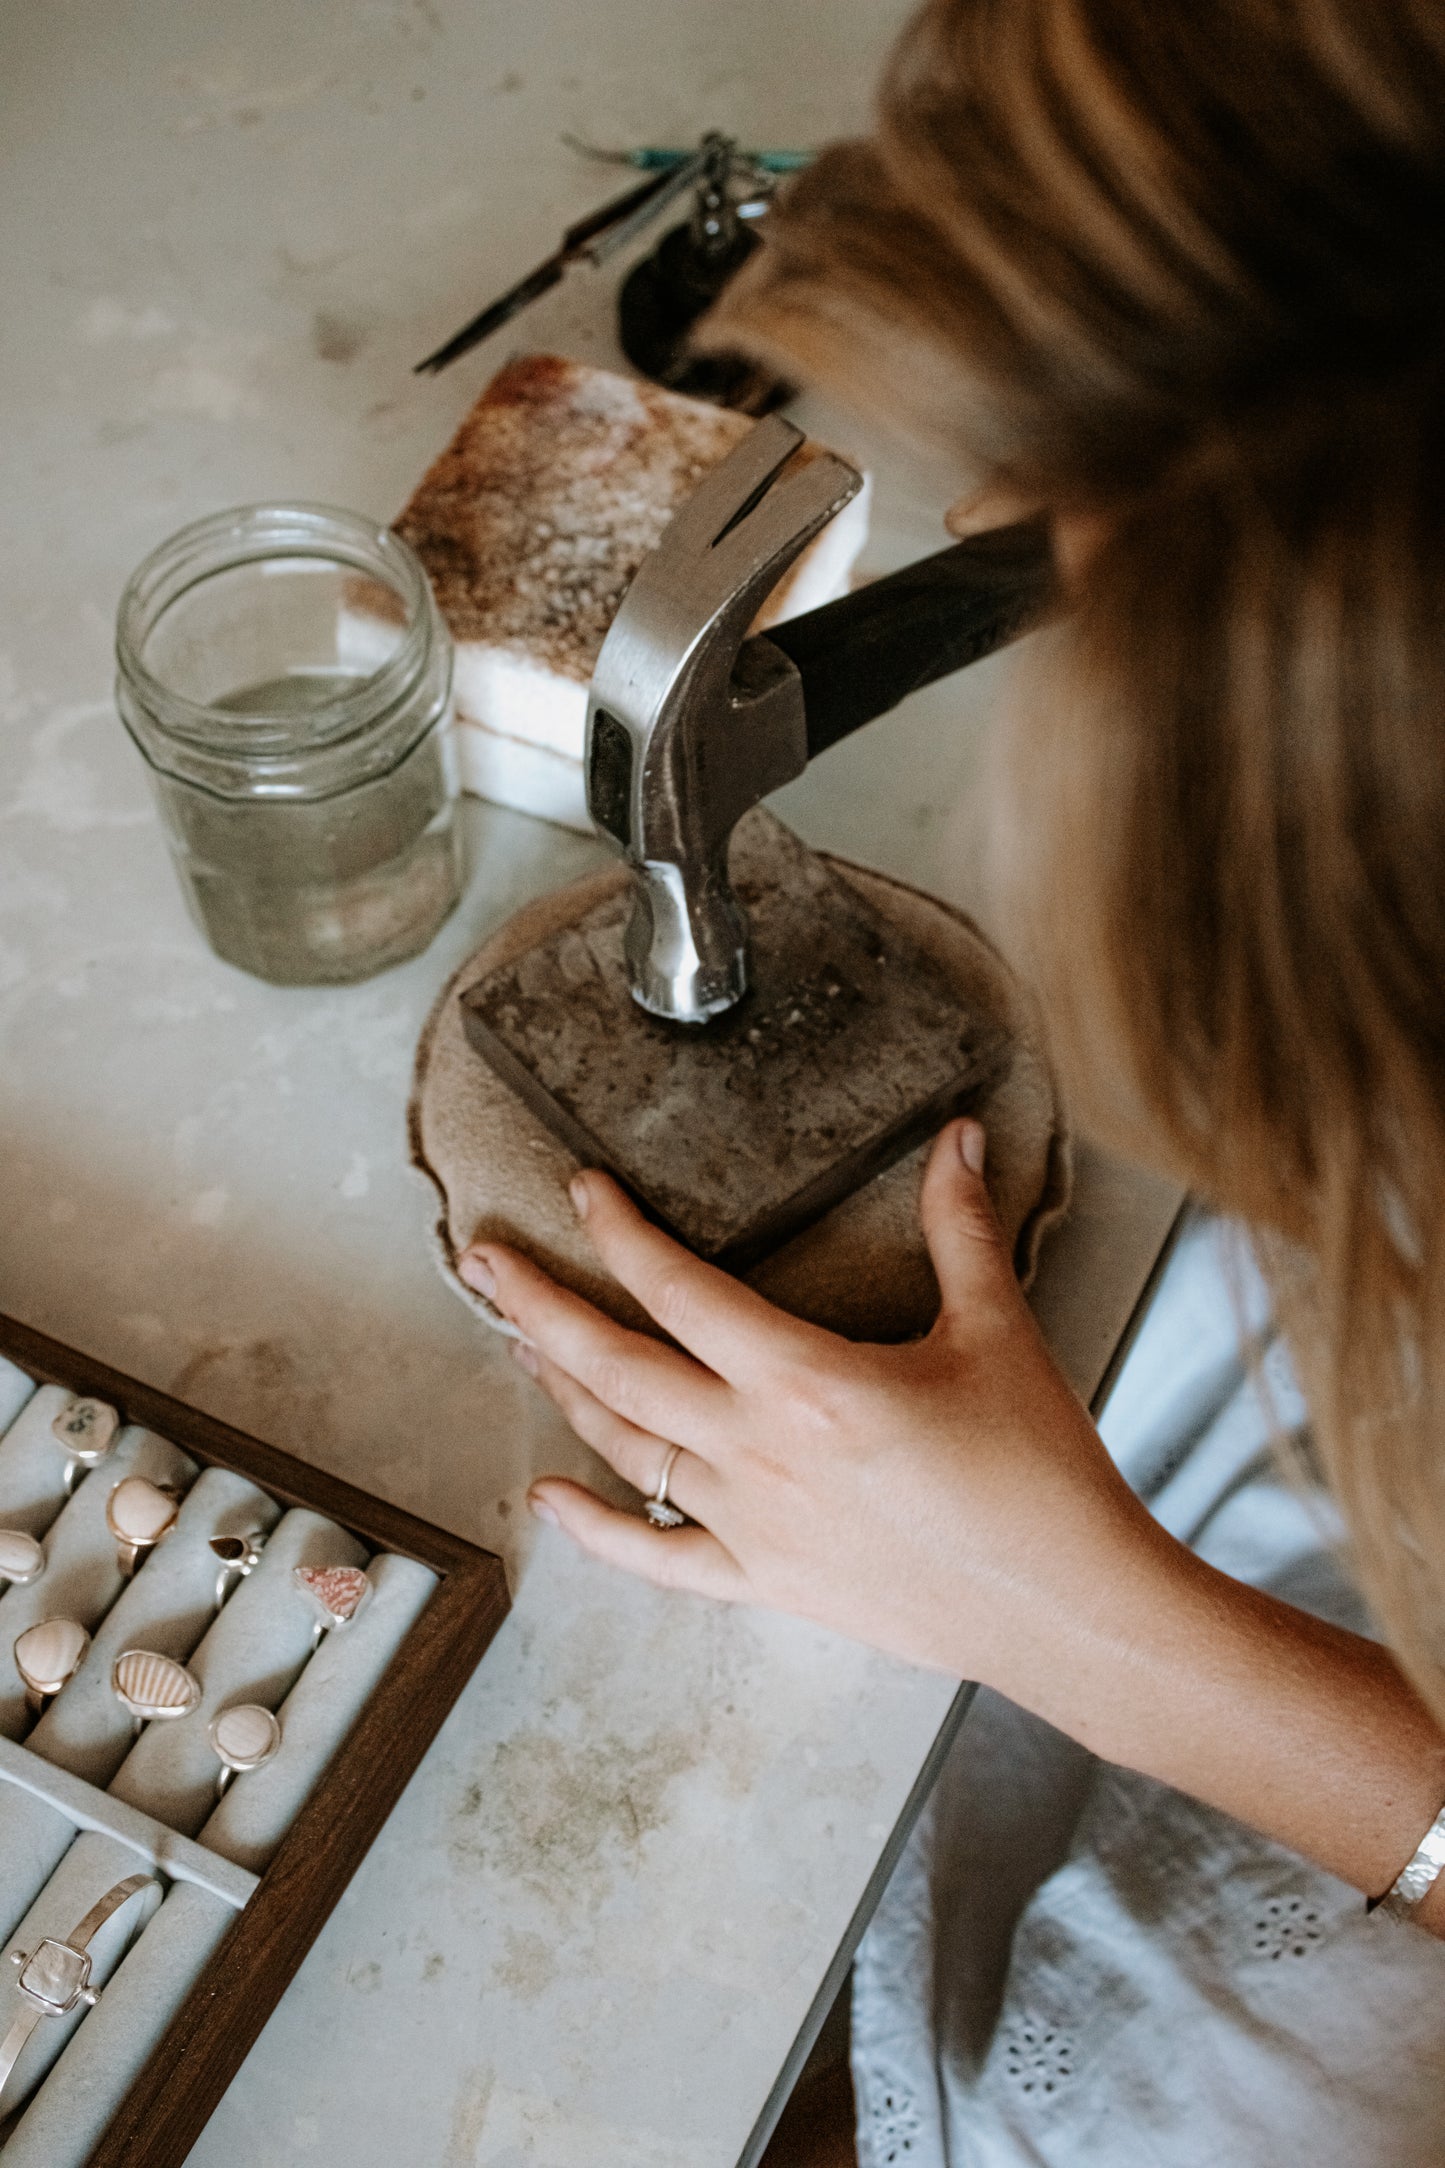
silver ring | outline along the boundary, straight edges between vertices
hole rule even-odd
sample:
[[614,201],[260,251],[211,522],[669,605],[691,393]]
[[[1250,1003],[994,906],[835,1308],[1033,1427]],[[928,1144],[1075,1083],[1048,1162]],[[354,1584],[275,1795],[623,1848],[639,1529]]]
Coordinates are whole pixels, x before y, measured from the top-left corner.
[[94,1398],[76,1398],[52,1420],[51,1431],[68,1456],[63,1486],[68,1497],[73,1491],[79,1474],[97,1465],[113,1448],[120,1426],[119,1413],[108,1404]]
[[80,1623],[65,1617],[54,1617],[33,1623],[18,1636],[11,1651],[17,1672],[25,1686],[27,1708],[39,1717],[79,1669],[90,1647],[91,1636]]
[[221,1563],[216,1582],[215,1606],[218,1611],[222,1608],[234,1585],[249,1575],[260,1561],[266,1542],[266,1533],[260,1530],[254,1530],[244,1535],[229,1534],[212,1537],[209,1546]]
[[646,1518],[654,1527],[665,1530],[675,1529],[685,1524],[686,1516],[668,1499],[668,1489],[673,1467],[682,1449],[680,1445],[672,1444],[667,1452],[655,1491],[645,1504],[644,1510]]
[[44,1549],[34,1537],[23,1531],[0,1527],[0,1581],[19,1587],[30,1586],[42,1576],[46,1563]]
[[218,1775],[216,1790],[218,1799],[224,1795],[234,1775],[249,1772],[265,1765],[279,1752],[282,1741],[280,1722],[272,1711],[259,1704],[234,1704],[218,1712],[208,1727],[208,1739],[222,1766]]
[[134,1647],[117,1654],[111,1669],[111,1690],[131,1714],[137,1735],[146,1722],[173,1720],[187,1715],[200,1703],[202,1691],[199,1682],[185,1666],[166,1654]]
[[292,1583],[311,1607],[314,1617],[312,1648],[318,1647],[325,1633],[331,1630],[343,1629],[351,1624],[369,1599],[372,1592],[370,1577],[361,1569],[351,1565],[323,1567],[299,1565],[292,1568]]
[[43,2019],[62,2017],[98,2001],[99,1991],[91,1986],[92,1960],[88,1946],[99,1928],[133,1899],[147,1892],[154,1892],[154,1902],[140,1907],[130,1942],[148,1922],[160,1900],[163,1887],[153,1875],[133,1874],[118,1882],[101,1897],[63,1941],[45,1937],[32,1952],[12,1951],[11,1961],[18,1971],[17,1987],[23,2004],[0,2044],[0,2094],[6,2084],[27,2041]]
[[117,1563],[123,1578],[130,1579],[155,1547],[167,1537],[175,1525],[179,1509],[179,1492],[138,1475],[127,1475],[112,1488],[106,1506],[106,1524],[117,1545]]

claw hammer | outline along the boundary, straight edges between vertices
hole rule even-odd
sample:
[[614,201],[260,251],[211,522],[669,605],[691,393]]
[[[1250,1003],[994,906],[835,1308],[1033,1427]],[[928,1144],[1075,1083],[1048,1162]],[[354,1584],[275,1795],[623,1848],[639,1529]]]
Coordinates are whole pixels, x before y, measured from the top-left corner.
[[633,996],[646,1011],[679,1024],[702,1026],[736,1006],[748,986],[748,921],[728,878],[728,841],[742,814],[806,768],[810,760],[921,687],[993,652],[1041,621],[1055,595],[1048,531],[1040,520],[970,538],[762,634],[747,629],[789,566],[862,486],[859,472],[830,453],[795,462],[803,433],[779,416],[760,422],[684,503],[634,577],[604,642],[590,687],[586,753],[587,800],[595,826],[632,867],[636,882],[624,949]]

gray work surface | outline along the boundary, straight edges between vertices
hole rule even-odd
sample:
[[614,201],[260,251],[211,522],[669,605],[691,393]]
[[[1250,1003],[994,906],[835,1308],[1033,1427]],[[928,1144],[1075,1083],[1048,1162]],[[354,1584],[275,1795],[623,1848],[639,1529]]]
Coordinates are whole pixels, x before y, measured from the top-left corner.
[[[408,366],[554,243],[558,229],[618,184],[559,144],[563,128],[606,142],[681,140],[714,123],[759,143],[808,143],[860,123],[898,0],[481,4],[481,0],[59,0],[0,13],[3,432],[0,468],[0,1306],[506,1554],[516,1610],[193,2155],[198,2167],[294,2168],[343,2157],[355,2168],[723,2168],[754,2155],[783,2071],[866,1905],[956,1690],[814,1630],[655,1594],[581,1562],[522,1511],[530,1476],[587,1458],[432,1268],[422,1238],[430,1200],[406,1165],[402,1111],[416,1033],[441,979],[523,900],[600,862],[593,843],[486,806],[468,812],[476,864],[463,906],[427,956],[364,987],[325,994],[267,989],[210,958],[182,912],[139,764],[111,710],[110,621],[126,573],[176,525],[230,502],[296,496],[392,513],[504,353],[526,343],[612,360],[608,285],[584,271],[490,349],[425,383]],[[964,901],[970,896],[969,791],[1008,657],[839,748],[777,802],[806,836]],[[1092,1391],[1147,1276],[1177,1201],[1165,1187],[1086,1159],[1073,1221],[1049,1251],[1037,1299],[1054,1343],[1082,1391]],[[941,545],[936,484],[894,482],[881,493],[875,564]]]

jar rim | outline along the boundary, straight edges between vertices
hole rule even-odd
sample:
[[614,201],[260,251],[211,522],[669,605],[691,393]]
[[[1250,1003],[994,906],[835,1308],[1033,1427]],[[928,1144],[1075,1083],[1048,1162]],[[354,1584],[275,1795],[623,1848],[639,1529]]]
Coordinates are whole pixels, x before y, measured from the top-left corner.
[[377,670],[306,712],[306,748],[296,746],[294,720],[247,717],[247,748],[260,766],[274,760],[283,765],[331,749],[362,732],[396,707],[425,668],[435,632],[435,608],[425,570],[411,547],[391,529],[359,514],[325,504],[282,501],[239,506],[208,515],[173,533],[143,560],[126,584],[117,611],[115,650],[119,674],[163,734],[200,750],[235,752],[238,717],[235,710],[192,699],[156,676],[142,658],[145,643],[167,612],[197,585],[231,569],[269,559],[310,558],[364,573],[392,589],[406,610],[406,629],[396,649]]

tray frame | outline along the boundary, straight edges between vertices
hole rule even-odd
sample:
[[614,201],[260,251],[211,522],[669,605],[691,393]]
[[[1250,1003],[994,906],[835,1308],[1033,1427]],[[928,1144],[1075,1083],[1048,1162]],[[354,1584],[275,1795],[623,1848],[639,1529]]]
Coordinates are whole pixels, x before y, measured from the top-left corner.
[[214,1953],[85,2166],[92,2168],[180,2168],[493,1638],[510,1606],[500,1558],[1,1313],[0,1352],[37,1381],[110,1402],[126,1421],[154,1430],[203,1463],[233,1469],[286,1505],[308,1507],[335,1520],[368,1543],[413,1558],[438,1573],[437,1588],[260,1879],[257,1889]]

